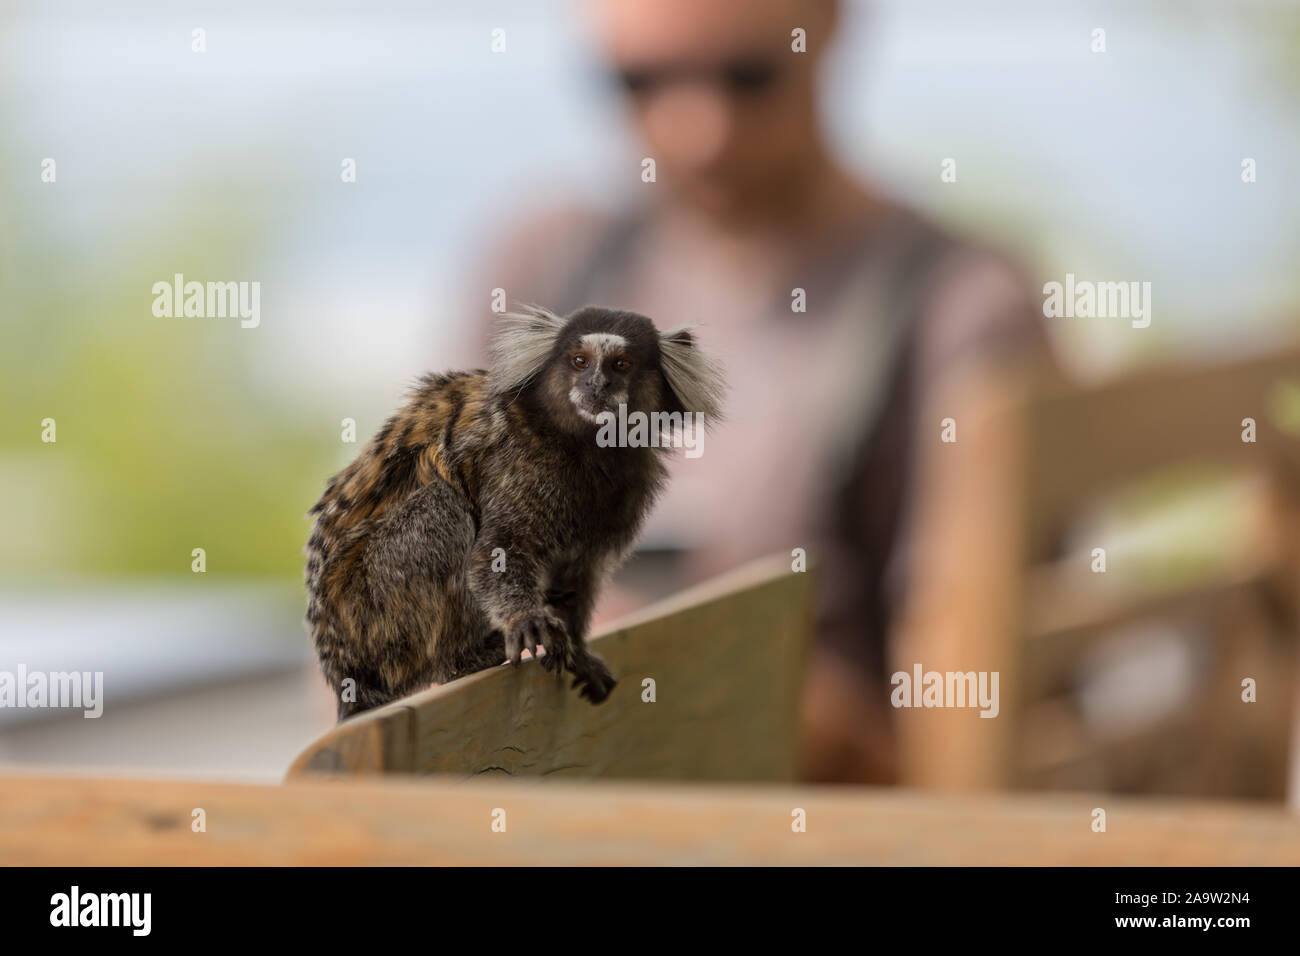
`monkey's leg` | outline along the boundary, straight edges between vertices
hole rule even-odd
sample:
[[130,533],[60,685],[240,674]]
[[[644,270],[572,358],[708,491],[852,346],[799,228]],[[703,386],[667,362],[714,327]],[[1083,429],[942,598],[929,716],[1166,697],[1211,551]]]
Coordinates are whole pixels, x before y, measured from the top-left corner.
[[[313,631],[326,680],[337,696],[339,720],[387,703],[405,693],[416,679],[411,676],[427,669],[426,656],[421,650],[421,643],[403,621],[377,604],[372,595],[363,557],[354,565],[338,563],[348,560],[346,554],[337,552],[325,558],[322,578],[332,584],[313,597],[315,601]],[[368,542],[361,540],[353,545],[364,548]]]
[[[524,649],[535,654],[538,648],[544,648],[547,656],[561,663],[567,662],[570,655],[570,639],[565,623],[545,602],[543,587],[544,550],[536,540],[527,540],[527,532],[508,519],[486,517],[475,542],[469,573],[469,586],[480,607],[484,610],[492,627],[503,634],[505,657],[512,663],[520,663]],[[499,564],[497,558],[504,551],[505,563]]]
[[415,492],[389,514],[373,536],[365,560],[371,594],[386,629],[415,636],[414,659],[403,661],[390,677],[398,696],[481,669],[501,659],[492,657],[489,639],[491,628],[468,585],[466,570],[475,539],[474,521],[468,502],[450,485],[438,478]]
[[[580,695],[597,705],[605,700],[617,682],[601,658],[591,652],[585,645],[595,601],[597,576],[591,569],[573,566],[562,568],[555,574],[545,599],[565,623],[571,638],[570,657],[567,667],[575,676],[572,687],[581,687]],[[543,666],[556,671],[557,675],[563,670],[563,661],[552,661],[547,657],[542,659]]]

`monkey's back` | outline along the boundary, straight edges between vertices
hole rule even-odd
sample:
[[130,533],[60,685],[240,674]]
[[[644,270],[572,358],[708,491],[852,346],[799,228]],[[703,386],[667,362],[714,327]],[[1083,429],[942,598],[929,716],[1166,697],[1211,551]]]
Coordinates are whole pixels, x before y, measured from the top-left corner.
[[[486,622],[464,587],[464,559],[474,540],[478,492],[474,449],[489,430],[490,399],[483,370],[426,376],[353,461],[335,476],[310,512],[317,520],[306,547],[307,621],[327,679],[337,692],[346,676],[357,680],[358,710],[406,692],[420,684],[453,676],[450,672],[489,660],[493,652],[468,648],[485,637]],[[465,647],[447,648],[440,667],[430,648],[439,633],[458,635]]]

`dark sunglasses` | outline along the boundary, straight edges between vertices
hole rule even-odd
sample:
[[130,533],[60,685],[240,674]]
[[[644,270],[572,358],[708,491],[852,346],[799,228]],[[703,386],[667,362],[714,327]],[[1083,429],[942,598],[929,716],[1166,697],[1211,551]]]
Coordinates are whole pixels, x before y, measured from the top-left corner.
[[618,87],[628,95],[646,96],[674,83],[684,81],[706,82],[720,86],[730,93],[740,96],[754,96],[766,93],[774,86],[779,74],[779,67],[774,59],[752,57],[733,60],[716,66],[676,65],[625,67],[615,69],[613,75]]

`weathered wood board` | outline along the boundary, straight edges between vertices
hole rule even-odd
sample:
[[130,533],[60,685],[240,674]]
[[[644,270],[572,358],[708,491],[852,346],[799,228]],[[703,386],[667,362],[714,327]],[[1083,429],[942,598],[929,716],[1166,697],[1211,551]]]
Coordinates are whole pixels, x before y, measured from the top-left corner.
[[[1253,805],[1128,800],[1088,794],[964,795],[856,788],[663,784],[388,777],[381,779],[312,777],[272,787],[190,782],[44,777],[0,777],[0,864],[17,865],[824,865],[1300,865],[1300,817]],[[1090,829],[1095,806],[1107,810],[1107,832]],[[806,812],[806,833],[791,829],[795,808]],[[205,833],[192,830],[194,808],[205,811]],[[493,831],[494,811],[504,811],[505,832]]]
[[[610,777],[640,779],[792,781],[798,772],[798,713],[805,648],[811,627],[813,574],[791,572],[788,557],[757,563],[644,610],[592,641],[620,681],[608,700],[595,708],[533,661],[480,673],[415,695],[344,722],[307,748],[292,764],[289,777],[311,772]],[[648,680],[653,681],[654,701],[649,700]]]

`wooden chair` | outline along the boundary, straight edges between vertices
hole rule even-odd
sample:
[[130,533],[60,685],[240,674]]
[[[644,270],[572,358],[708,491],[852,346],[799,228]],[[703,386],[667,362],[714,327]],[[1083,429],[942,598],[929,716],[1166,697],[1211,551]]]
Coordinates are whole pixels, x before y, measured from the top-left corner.
[[[937,441],[924,451],[914,575],[893,663],[897,670],[1000,671],[1001,708],[994,720],[954,709],[897,710],[904,781],[916,785],[964,788],[1074,788],[1280,799],[1284,796],[1296,689],[1296,639],[1300,634],[1300,351],[1215,365],[1144,371],[1101,386],[1082,388],[1012,369],[957,378],[931,409]],[[1135,654],[1159,623],[1204,630],[1209,638],[1164,661],[1141,665],[1155,687],[1192,654],[1195,675],[1182,706],[1143,726],[1127,728],[1121,712],[1103,734],[1082,705],[1081,689],[1100,661]],[[1149,537],[1174,546],[1144,563],[1119,539],[1128,523],[1152,517],[1185,485],[1211,487],[1210,477],[1223,480],[1232,517],[1213,532],[1220,555],[1189,562],[1178,535],[1205,517],[1193,505]],[[959,423],[956,444],[940,444],[938,422],[948,416]],[[1257,681],[1257,703],[1242,702],[1242,680]],[[1255,420],[1256,442],[1242,442],[1244,418]],[[1094,572],[1094,547],[1107,551],[1105,573]],[[1127,703],[1145,691],[1140,684],[1109,700]],[[1155,508],[1125,508],[1125,495]]]
[[594,707],[534,662],[486,671],[409,697],[345,721],[305,749],[288,770],[290,779],[311,773],[605,777],[710,781],[792,781],[798,770],[798,712],[805,648],[812,620],[812,575],[791,572],[789,558],[781,557],[756,563],[647,609],[592,641],[621,682],[606,702]]

